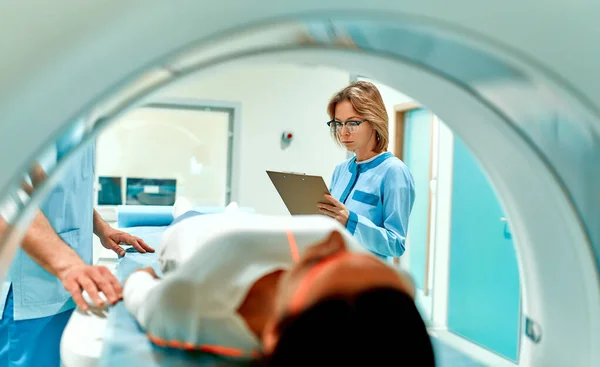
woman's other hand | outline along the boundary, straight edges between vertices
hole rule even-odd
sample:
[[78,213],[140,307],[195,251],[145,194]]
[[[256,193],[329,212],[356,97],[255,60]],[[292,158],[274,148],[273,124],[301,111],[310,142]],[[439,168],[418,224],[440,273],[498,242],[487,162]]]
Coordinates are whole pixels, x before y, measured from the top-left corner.
[[338,221],[344,226],[348,225],[347,224],[350,212],[345,205],[330,195],[326,194],[325,199],[330,203],[318,203],[317,205],[319,208],[320,212]]

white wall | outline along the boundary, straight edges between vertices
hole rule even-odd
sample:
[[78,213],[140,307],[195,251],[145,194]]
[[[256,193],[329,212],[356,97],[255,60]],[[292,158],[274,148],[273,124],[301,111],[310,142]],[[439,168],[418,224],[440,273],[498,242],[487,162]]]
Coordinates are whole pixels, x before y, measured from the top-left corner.
[[213,112],[187,109],[139,108],[128,113],[116,121],[101,134],[96,143],[96,176],[115,176],[119,177],[177,179],[177,195],[183,195],[198,206],[225,206],[226,190],[229,118],[227,112]]
[[[249,65],[228,68],[222,67],[217,71],[189,78],[157,95],[156,99],[171,98],[194,99],[204,101],[223,101],[241,105],[241,121],[236,138],[238,144],[235,166],[240,167],[236,177],[238,190],[234,195],[242,206],[254,208],[258,212],[268,214],[288,214],[287,210],[264,170],[283,170],[322,175],[328,185],[335,166],[346,158],[346,151],[334,143],[329,134],[326,107],[331,96],[349,83],[349,73],[333,69],[292,65]],[[122,135],[126,125],[137,122],[124,122],[122,127],[110,127],[99,137],[100,153],[97,157],[97,174],[130,176],[139,173],[139,169],[131,167],[131,160],[128,164],[123,157],[124,150],[114,151],[116,138],[123,144],[129,144],[134,150],[139,141],[134,136]],[[94,244],[94,263],[117,256],[112,252],[103,248],[95,237]],[[164,142],[162,137],[155,139],[151,137],[144,142],[144,151],[162,150]],[[294,140],[288,148],[282,149],[280,138],[283,130],[291,130],[294,134]],[[187,151],[181,154],[182,165],[189,164],[190,155]],[[112,210],[100,211],[105,217],[115,217]],[[127,116],[132,120],[141,120],[136,111]],[[177,165],[167,167],[176,175]],[[168,176],[169,172],[160,171],[152,173]],[[145,114],[142,119],[152,119]]]
[[[287,214],[287,210],[264,170],[284,170],[324,176],[326,184],[329,184],[334,167],[347,157],[345,150],[334,143],[328,131],[326,107],[331,96],[349,83],[349,73],[326,68],[289,65],[261,65],[249,64],[242,67],[220,68],[217,72],[192,78],[165,91],[162,95],[166,97],[240,102],[242,111],[239,144],[239,191],[237,195],[240,205],[253,208],[258,212],[268,214]],[[288,130],[294,133],[292,144],[284,150],[281,145],[281,133]]]
[[435,224],[433,239],[433,275],[433,287],[432,322],[435,327],[445,328],[447,324],[448,285],[450,253],[453,172],[454,136],[452,132],[442,121],[438,119],[437,154],[437,167],[435,177],[435,220]]

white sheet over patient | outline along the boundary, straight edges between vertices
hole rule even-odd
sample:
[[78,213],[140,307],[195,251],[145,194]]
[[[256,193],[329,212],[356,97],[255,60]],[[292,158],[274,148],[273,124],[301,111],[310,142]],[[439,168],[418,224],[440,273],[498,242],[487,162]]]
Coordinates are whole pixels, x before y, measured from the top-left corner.
[[189,205],[179,201],[174,209],[175,222],[164,232],[159,253],[159,260],[166,277],[162,280],[152,279],[149,274],[141,272],[133,273],[124,285],[124,299],[126,306],[148,333],[163,340],[200,345],[216,345],[250,352],[260,350],[260,343],[236,312],[251,286],[261,277],[278,269],[288,269],[294,264],[288,241],[288,231],[292,233],[300,254],[307,247],[324,239],[332,230],[337,230],[343,234],[349,247],[355,251],[367,252],[338,222],[323,216],[267,216],[236,211],[234,206],[224,213],[218,214],[196,215],[181,208],[189,209]]

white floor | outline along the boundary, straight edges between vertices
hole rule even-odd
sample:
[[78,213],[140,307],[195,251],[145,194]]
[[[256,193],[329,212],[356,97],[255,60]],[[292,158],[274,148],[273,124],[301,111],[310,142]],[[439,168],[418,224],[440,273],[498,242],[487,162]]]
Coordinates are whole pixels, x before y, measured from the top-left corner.
[[476,344],[445,329],[440,329],[430,328],[429,331],[431,336],[435,337],[459,351],[482,363],[487,366],[500,367],[518,367],[518,364],[508,360]]

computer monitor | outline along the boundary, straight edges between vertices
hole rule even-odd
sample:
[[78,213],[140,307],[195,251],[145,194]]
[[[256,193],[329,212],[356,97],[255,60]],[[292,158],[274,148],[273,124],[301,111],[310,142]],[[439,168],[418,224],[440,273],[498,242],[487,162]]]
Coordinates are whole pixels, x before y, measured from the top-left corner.
[[176,179],[139,178],[132,178],[128,177],[126,187],[126,205],[163,205],[167,206],[174,205],[176,196]]
[[102,205],[110,206],[123,204],[122,187],[122,177],[100,176],[99,181],[97,204]]

